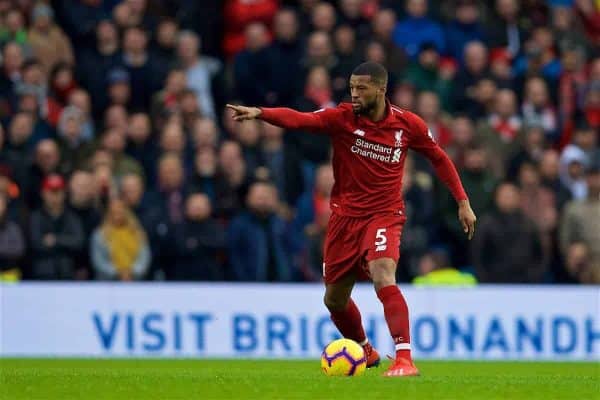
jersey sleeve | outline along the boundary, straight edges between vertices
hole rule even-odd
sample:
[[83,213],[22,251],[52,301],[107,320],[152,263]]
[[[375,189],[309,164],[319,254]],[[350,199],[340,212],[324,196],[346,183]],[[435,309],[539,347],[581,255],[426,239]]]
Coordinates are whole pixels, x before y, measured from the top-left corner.
[[261,108],[262,112],[259,118],[269,123],[286,129],[295,130],[306,130],[317,133],[331,133],[339,124],[341,117],[342,111],[339,106],[334,108],[321,109],[311,112],[301,112],[288,108]]
[[435,141],[431,132],[424,121],[415,114],[409,114],[411,128],[408,143],[408,147],[422,154],[429,159],[435,170],[437,177],[448,187],[456,201],[467,200],[467,195],[463,187],[457,171],[453,163],[447,155],[439,146]]

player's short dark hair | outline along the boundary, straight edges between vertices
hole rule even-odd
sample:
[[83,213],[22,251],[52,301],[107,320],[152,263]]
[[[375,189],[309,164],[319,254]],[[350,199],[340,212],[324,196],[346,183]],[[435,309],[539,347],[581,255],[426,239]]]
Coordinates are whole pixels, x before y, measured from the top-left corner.
[[359,65],[353,70],[352,75],[370,76],[373,81],[382,85],[386,85],[388,80],[388,75],[387,71],[384,66],[378,63],[374,62],[366,62]]

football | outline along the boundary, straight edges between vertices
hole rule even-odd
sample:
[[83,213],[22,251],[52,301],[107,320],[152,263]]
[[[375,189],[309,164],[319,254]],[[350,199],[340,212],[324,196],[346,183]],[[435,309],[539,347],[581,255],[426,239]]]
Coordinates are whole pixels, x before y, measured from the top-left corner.
[[365,371],[366,365],[366,358],[364,350],[359,344],[352,340],[348,339],[338,339],[328,344],[322,352],[321,361],[321,367],[325,374],[329,376],[355,376],[360,375]]

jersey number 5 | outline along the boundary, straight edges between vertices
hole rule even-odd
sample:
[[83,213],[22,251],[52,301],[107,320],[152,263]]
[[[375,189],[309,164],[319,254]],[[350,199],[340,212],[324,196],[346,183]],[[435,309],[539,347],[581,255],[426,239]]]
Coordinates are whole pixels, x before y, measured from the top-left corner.
[[382,251],[386,250],[387,246],[387,237],[385,236],[386,230],[386,228],[382,228],[377,230],[376,235],[376,239],[375,244],[376,248],[375,251]]

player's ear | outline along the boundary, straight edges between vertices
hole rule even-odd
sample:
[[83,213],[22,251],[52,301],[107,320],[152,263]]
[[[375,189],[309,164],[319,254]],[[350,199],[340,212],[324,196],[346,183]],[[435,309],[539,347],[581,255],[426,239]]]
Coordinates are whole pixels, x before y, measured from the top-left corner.
[[387,87],[386,83],[383,83],[379,88],[380,93],[385,95],[386,91],[387,91]]

